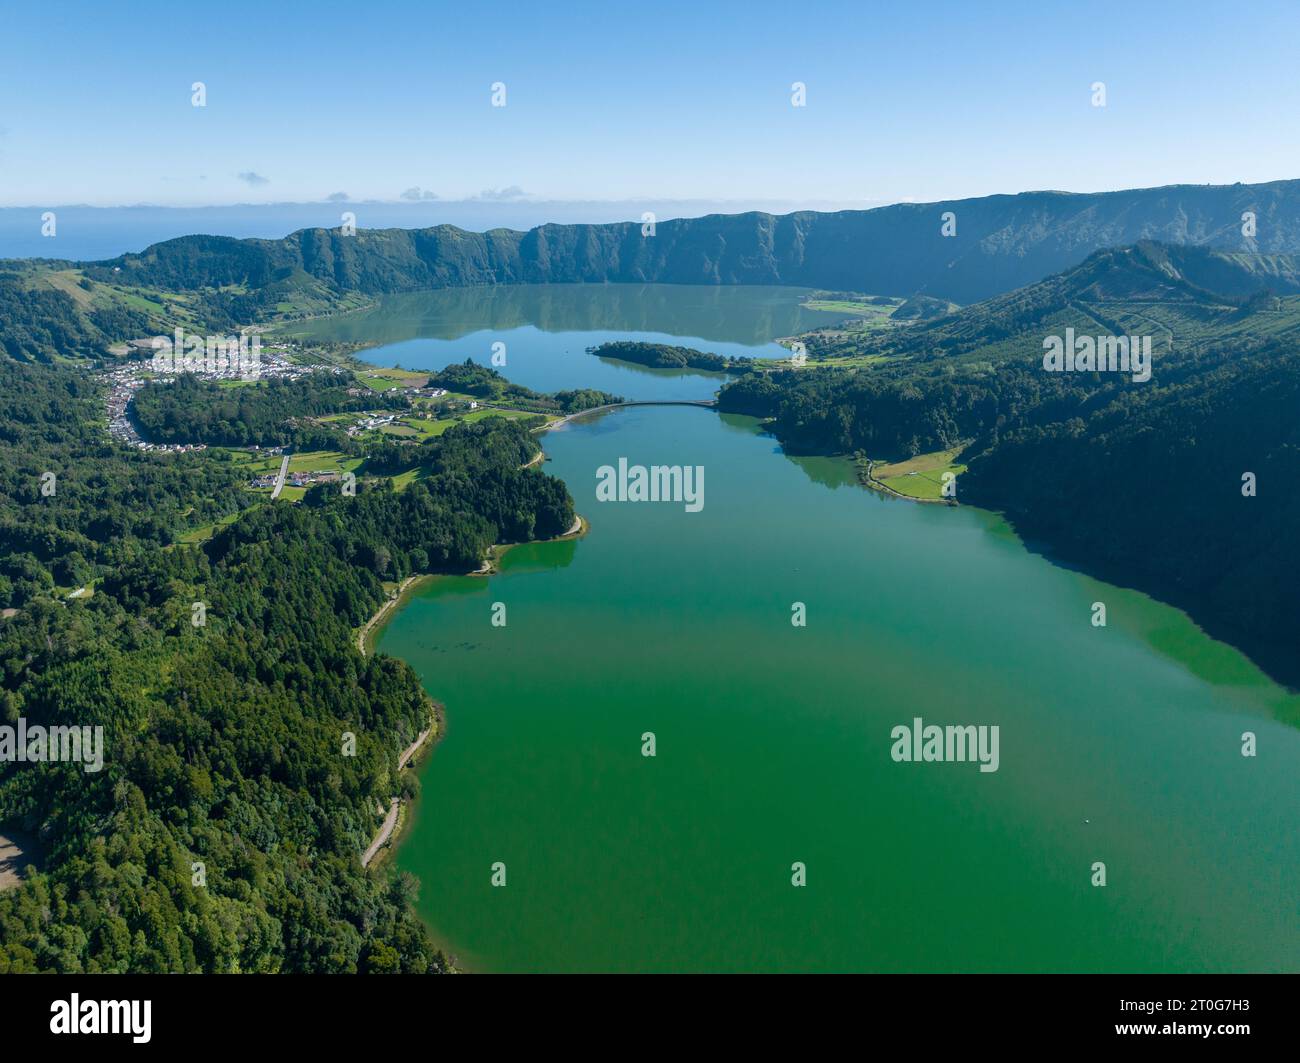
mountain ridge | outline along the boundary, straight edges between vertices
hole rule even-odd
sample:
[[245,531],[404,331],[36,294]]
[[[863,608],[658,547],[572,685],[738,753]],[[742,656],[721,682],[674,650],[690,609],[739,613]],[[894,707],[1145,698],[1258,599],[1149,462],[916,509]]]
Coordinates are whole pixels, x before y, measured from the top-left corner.
[[[525,231],[498,228],[475,234],[447,224],[421,229],[299,230],[280,240],[182,236],[118,258],[82,265],[93,278],[183,288],[239,286],[254,290],[293,283],[372,294],[483,284],[593,283],[780,284],[905,296],[921,293],[965,304],[1013,289],[1073,265],[1097,249],[1153,240],[1174,244],[1199,244],[1241,253],[1300,253],[1300,179],[1249,185],[1176,185],[1098,193],[1025,192],[920,204],[903,203],[861,211],[718,214],[659,222],[643,237],[641,223],[547,224]],[[955,214],[955,235],[941,235],[946,213]],[[1254,213],[1254,236],[1243,235],[1247,212]]]

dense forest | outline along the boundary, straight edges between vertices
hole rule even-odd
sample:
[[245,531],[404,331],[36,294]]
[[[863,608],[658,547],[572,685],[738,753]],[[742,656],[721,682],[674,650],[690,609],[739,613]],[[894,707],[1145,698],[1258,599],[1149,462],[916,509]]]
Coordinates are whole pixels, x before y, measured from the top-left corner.
[[614,341],[587,348],[587,353],[600,357],[607,357],[635,363],[654,368],[683,369],[689,368],[703,371],[738,374],[749,371],[749,361],[744,359],[732,359],[686,347],[635,341]]
[[0,358],[0,564],[0,607],[18,607],[58,587],[73,588],[171,543],[182,530],[214,522],[237,512],[244,503],[243,480],[229,463],[213,457],[181,454],[161,455],[127,451],[111,442],[104,430],[101,387],[81,369],[22,365]]
[[[398,753],[428,724],[430,708],[414,674],[403,662],[358,653],[353,634],[386,596],[383,583],[410,573],[474,568],[491,542],[556,535],[572,523],[572,503],[562,483],[523,465],[538,450],[526,428],[499,418],[455,427],[419,450],[427,475],[402,491],[364,480],[354,498],[327,484],[311,490],[301,504],[260,504],[201,546],[169,545],[182,520],[199,523],[241,504],[234,478],[212,454],[161,456],[121,451],[106,440],[99,418],[101,396],[79,373],[0,362],[6,417],[0,433],[3,564],[22,573],[14,583],[20,608],[0,622],[0,723],[103,726],[106,764],[94,773],[73,764],[0,763],[0,824],[17,827],[37,839],[41,869],[0,895],[0,971],[439,971],[445,963],[410,910],[416,883],[409,876],[362,871],[358,856],[379,826],[379,808],[417,783],[396,773]],[[54,581],[76,582],[97,576],[92,594],[75,600],[49,593]],[[41,494],[41,472],[57,470],[57,491]],[[65,571],[73,554],[81,556],[75,581]]]
[[201,443],[232,446],[265,445],[291,445],[304,449],[330,449],[344,445],[345,433],[309,423],[305,419],[343,412],[382,409],[405,410],[409,404],[403,396],[366,391],[361,395],[351,373],[334,373],[322,371],[294,379],[274,378],[247,386],[223,387],[217,382],[186,374],[139,389],[133,400],[132,412],[141,434],[150,441],[161,443]]
[[452,363],[429,378],[430,386],[470,395],[513,408],[541,413],[571,413],[622,401],[621,396],[593,389],[578,389],[561,391],[548,395],[510,382],[498,371],[467,358],[464,363]]
[[[1293,650],[1300,633],[1300,577],[1289,560],[1290,531],[1300,525],[1300,496],[1290,490],[1300,468],[1300,298],[1279,298],[1223,268],[1222,261],[1189,261],[1190,251],[1145,245],[1098,254],[1072,271],[935,321],[878,337],[869,335],[829,340],[834,353],[889,354],[889,361],[864,369],[814,369],[750,375],[728,385],[719,396],[721,409],[765,417],[786,447],[801,452],[856,453],[888,460],[965,445],[959,498],[1003,511],[1028,540],[1113,582],[1137,586],[1185,608],[1211,633],[1241,646],[1276,677],[1300,686],[1300,663]],[[1092,334],[1154,332],[1153,378],[1143,384],[1118,373],[1049,373],[1042,370],[1043,338],[1068,328]],[[1194,281],[1215,275],[1231,291],[1213,294]],[[1243,495],[1244,474],[1255,473],[1257,494]]]

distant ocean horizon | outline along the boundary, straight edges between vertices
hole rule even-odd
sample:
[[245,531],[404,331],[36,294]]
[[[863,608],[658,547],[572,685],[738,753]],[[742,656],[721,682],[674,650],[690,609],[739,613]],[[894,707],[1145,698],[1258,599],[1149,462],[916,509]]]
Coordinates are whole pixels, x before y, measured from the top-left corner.
[[[139,251],[157,242],[191,234],[219,235],[240,238],[281,238],[302,228],[339,226],[343,212],[352,211],[358,228],[419,228],[448,223],[474,232],[504,227],[523,231],[545,223],[584,223],[641,222],[643,212],[653,212],[657,221],[719,213],[734,214],[757,210],[780,214],[800,210],[864,209],[877,203],[794,203],[775,201],[547,201],[522,199],[518,200],[436,200],[397,203],[380,201],[250,204],[201,207],[132,206],[96,207],[83,205],[0,207],[0,259],[35,258],[93,261]],[[55,236],[42,236],[42,215],[51,210],[56,216]]]

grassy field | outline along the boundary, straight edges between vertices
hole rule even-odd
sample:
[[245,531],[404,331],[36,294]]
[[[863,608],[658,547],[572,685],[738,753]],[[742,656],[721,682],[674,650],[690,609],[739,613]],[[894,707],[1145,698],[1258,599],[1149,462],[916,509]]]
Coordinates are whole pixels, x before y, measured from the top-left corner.
[[90,308],[93,301],[93,297],[90,292],[82,288],[78,282],[81,276],[80,271],[72,270],[60,270],[47,272],[43,278],[48,285],[68,295],[84,309]]
[[[288,473],[301,472],[333,472],[354,471],[361,463],[361,459],[335,451],[311,451],[291,455],[288,468]],[[278,459],[274,468],[278,468]]]
[[479,397],[463,393],[450,391],[445,395],[434,398],[428,397],[416,397],[412,400],[414,405],[419,406],[425,405],[433,407],[438,407],[449,401],[459,401],[463,402],[480,401]]
[[891,360],[888,355],[878,354],[852,355],[821,358],[809,362],[808,365],[824,368],[829,367],[860,368],[885,363]]
[[168,332],[177,325],[190,329],[193,325],[192,301],[187,295],[87,280],[88,287],[83,287],[84,273],[76,269],[37,269],[31,276],[31,284],[37,288],[47,287],[60,291],[72,298],[83,312],[116,308],[128,308],[146,313],[153,321],[143,332]]
[[417,479],[421,477],[427,470],[418,467],[399,474],[391,478],[395,490],[402,490]]
[[276,303],[276,312],[291,319],[268,323],[264,333],[286,338],[299,338],[311,335],[311,321],[301,318],[319,316],[332,316],[373,305],[373,297],[358,292],[350,293],[329,292],[316,283],[290,293],[289,297]]
[[540,415],[525,411],[502,409],[481,409],[469,412],[458,418],[464,421],[471,422],[481,420],[487,417],[496,416],[506,417],[508,419],[519,419],[532,417]]
[[429,373],[394,369],[382,368],[371,370],[361,370],[356,373],[357,380],[363,385],[375,391],[381,392],[400,387],[423,387],[428,383]]
[[380,430],[387,434],[397,436],[418,436],[421,440],[441,435],[454,425],[463,422],[475,422],[488,417],[497,416],[513,419],[521,419],[540,416],[526,411],[489,409],[478,409],[453,418],[441,419],[422,418],[410,416],[403,418],[404,425],[387,427]]
[[166,306],[160,298],[150,298],[140,294],[137,290],[122,288],[114,288],[117,298],[131,308],[154,314],[166,312]]
[[250,478],[278,471],[282,458],[277,455],[269,455],[263,456],[242,450],[235,449],[228,452],[232,455],[232,463],[240,472]]
[[871,301],[851,299],[821,299],[813,298],[801,304],[805,309],[840,314],[853,319],[844,322],[838,326],[830,326],[827,331],[859,332],[892,326],[898,323],[891,320],[891,316],[903,300],[892,298],[880,301]]
[[[177,538],[179,542],[187,544],[199,544],[211,538],[217,530],[232,523],[249,510],[244,510],[239,513],[232,514],[215,523],[185,533]],[[261,503],[254,503],[253,508]]]
[[883,306],[861,302],[837,300],[811,300],[801,305],[811,310],[834,312],[849,314],[857,316],[866,316],[887,315],[892,312],[894,306]]
[[938,499],[942,498],[943,474],[950,471],[956,477],[966,470],[966,465],[957,463],[956,459],[962,448],[958,447],[949,450],[920,455],[902,462],[875,465],[873,472],[874,478],[898,493],[920,499]]

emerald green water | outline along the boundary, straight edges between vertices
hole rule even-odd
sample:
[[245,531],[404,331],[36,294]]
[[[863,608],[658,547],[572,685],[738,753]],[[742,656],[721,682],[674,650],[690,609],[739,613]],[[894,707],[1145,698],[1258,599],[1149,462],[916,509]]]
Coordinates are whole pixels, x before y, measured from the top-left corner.
[[[1206,637],[1182,614],[1136,593],[1107,586],[1029,553],[995,514],[888,500],[857,487],[845,462],[789,459],[752,421],[688,407],[639,407],[601,414],[544,436],[549,472],[564,478],[592,529],[582,541],[515,547],[496,576],[435,579],[414,596],[381,634],[380,650],[407,659],[447,710],[448,732],[422,770],[423,791],[398,862],[422,880],[420,910],[441,943],[469,969],[494,971],[769,970],[1297,970],[1300,966],[1299,705],[1233,650]],[[928,723],[1000,726],[1000,770],[982,774],[973,763],[894,763],[890,730],[918,715]],[[678,504],[597,502],[596,468],[629,462],[705,466],[705,508],[693,514]],[[1258,757],[1241,756],[1241,733],[1257,733]],[[1093,601],[1108,604],[1108,627],[1091,626]],[[807,628],[791,625],[791,603],[807,604]],[[1107,886],[1091,886],[1093,861],[1106,862]],[[807,886],[791,886],[793,862],[807,864]],[[491,626],[493,602],[507,606],[507,626]],[[507,886],[490,885],[495,861],[506,863]],[[658,756],[641,756],[645,731],[655,732]]]

